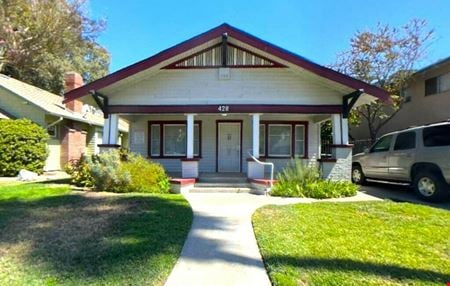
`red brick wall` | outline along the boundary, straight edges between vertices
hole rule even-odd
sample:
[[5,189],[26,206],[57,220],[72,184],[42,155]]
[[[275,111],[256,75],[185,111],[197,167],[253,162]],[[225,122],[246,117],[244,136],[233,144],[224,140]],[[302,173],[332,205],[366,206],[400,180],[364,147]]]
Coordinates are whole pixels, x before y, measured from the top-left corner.
[[[65,92],[75,89],[84,85],[83,79],[81,75],[75,72],[68,72],[64,75],[65,85]],[[67,103],[66,104],[66,108],[75,112],[81,113],[82,111],[83,103],[79,100],[74,100]]]
[[71,160],[75,159],[79,159],[86,151],[86,142],[87,132],[81,129],[81,125],[76,123],[72,123],[72,126],[64,126],[61,131],[61,165],[64,166]]

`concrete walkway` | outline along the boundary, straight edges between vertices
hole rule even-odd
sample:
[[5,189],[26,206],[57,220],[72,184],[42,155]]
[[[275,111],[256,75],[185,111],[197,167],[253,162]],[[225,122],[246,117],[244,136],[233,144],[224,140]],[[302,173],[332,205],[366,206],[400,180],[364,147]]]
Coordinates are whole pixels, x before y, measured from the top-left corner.
[[[190,203],[194,213],[194,221],[180,257],[168,279],[165,285],[181,285],[185,286],[192,285],[200,286],[205,285],[271,285],[262,261],[253,231],[251,217],[255,210],[263,205],[272,204],[310,203],[316,201],[312,199],[286,198],[269,197],[242,193],[238,194],[207,194],[186,194],[185,196]],[[355,197],[345,200],[370,200],[375,198],[360,193]]]

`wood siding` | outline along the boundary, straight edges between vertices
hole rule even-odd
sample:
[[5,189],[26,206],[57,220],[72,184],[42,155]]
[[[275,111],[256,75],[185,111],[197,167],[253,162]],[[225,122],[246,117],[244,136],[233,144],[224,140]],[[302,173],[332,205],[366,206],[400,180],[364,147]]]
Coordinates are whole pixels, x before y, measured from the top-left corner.
[[342,104],[342,95],[336,91],[312,81],[311,79],[295,74],[287,69],[277,69],[269,68],[247,69],[230,69],[230,80],[219,80],[219,69],[183,70],[163,70],[155,75],[138,82],[129,85],[108,94],[111,105],[160,105],[183,104],[306,104],[316,105],[325,104]]

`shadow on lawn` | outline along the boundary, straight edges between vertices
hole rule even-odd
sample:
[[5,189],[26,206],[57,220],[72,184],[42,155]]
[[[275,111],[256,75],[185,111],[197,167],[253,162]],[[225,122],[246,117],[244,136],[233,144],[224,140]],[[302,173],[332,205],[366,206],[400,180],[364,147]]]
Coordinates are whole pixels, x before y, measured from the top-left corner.
[[380,276],[388,277],[392,279],[403,280],[409,279],[414,280],[419,280],[425,282],[446,283],[450,280],[450,275],[429,270],[419,269],[413,269],[395,265],[385,265],[368,262],[363,262],[347,259],[330,259],[307,257],[275,256],[265,257],[266,262],[271,265],[287,265],[300,268],[317,270],[344,271],[348,272],[355,271]]
[[[24,257],[20,267],[35,267],[65,279],[97,280],[109,276],[125,276],[131,280],[143,270],[147,276],[158,276],[167,268],[161,265],[165,263],[173,264],[180,253],[192,221],[192,212],[189,206],[181,197],[166,199],[157,196],[82,194],[67,194],[31,201],[12,200],[0,202],[0,255],[6,247],[8,255],[14,255],[14,246],[27,245],[26,251],[18,249],[17,256]],[[158,265],[150,265],[149,260],[157,256],[162,258]]]

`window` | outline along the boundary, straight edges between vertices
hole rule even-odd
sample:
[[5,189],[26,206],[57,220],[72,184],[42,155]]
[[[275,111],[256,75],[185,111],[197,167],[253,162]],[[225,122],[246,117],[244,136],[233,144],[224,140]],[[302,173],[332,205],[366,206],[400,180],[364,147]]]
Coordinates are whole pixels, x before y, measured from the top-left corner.
[[259,129],[259,152],[260,156],[264,156],[265,154],[265,126],[264,124],[260,124]]
[[295,125],[295,156],[298,157],[304,157],[305,149],[305,141],[304,143],[305,133],[304,135],[305,130],[304,125]]
[[306,138],[307,123],[298,121],[296,122],[274,121],[262,121],[260,125],[260,156],[281,158],[292,157],[299,157],[303,158],[307,156],[306,151],[306,146],[307,142]]
[[392,135],[388,135],[381,138],[375,143],[371,149],[370,153],[390,151],[389,150],[392,139]]
[[450,124],[445,124],[447,125],[444,125],[429,127],[423,129],[423,138],[424,146],[428,147],[443,146],[450,146]]
[[399,133],[397,136],[396,141],[394,146],[394,150],[403,150],[414,149],[415,147],[416,133],[414,132],[405,132],[403,133]]
[[[187,129],[186,124],[183,120],[179,122],[149,122],[149,128],[150,132],[149,137],[149,152],[151,157],[181,157],[186,156],[187,142]],[[201,134],[200,129],[200,122],[196,122],[194,125],[194,156],[200,156],[200,138]]]
[[270,124],[268,127],[268,155],[271,156],[278,157],[291,156],[291,152],[292,146],[291,147],[292,139],[291,141],[292,130],[292,125],[274,124]]
[[432,95],[432,94],[436,94],[438,89],[437,86],[437,77],[435,77],[425,80],[425,96]]
[[50,137],[50,138],[57,139],[59,138],[59,129],[57,125],[53,125],[53,126],[47,128],[47,131]]
[[425,80],[425,96],[444,92],[448,90],[450,90],[450,73],[446,73],[439,76],[435,77]]
[[158,124],[155,124],[151,125],[151,144],[150,142],[151,149],[151,153],[150,151],[151,156],[160,156],[160,133],[160,125]]

